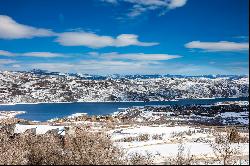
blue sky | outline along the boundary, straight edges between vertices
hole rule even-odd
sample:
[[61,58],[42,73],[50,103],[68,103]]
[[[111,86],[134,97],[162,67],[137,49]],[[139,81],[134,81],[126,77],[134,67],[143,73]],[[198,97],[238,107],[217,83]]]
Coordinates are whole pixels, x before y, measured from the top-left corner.
[[214,74],[249,74],[249,45],[249,27],[248,0],[83,0],[21,0],[0,0],[0,70],[28,70],[36,68],[62,72],[74,72],[94,74],[179,74],[191,75]]

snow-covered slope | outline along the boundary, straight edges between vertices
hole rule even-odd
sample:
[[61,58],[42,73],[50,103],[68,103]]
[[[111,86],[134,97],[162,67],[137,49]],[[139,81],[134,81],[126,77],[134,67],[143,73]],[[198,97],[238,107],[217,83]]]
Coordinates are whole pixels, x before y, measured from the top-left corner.
[[48,102],[64,102],[87,101],[151,101],[158,100],[156,101],[171,100],[181,98],[203,98],[226,97],[249,97],[249,87],[248,76],[244,77],[217,77],[213,78],[201,77],[162,77],[143,79],[139,77],[135,79],[130,79],[121,77],[113,79],[114,78],[106,78],[93,80],[93,79],[79,77],[78,75],[48,74],[44,73],[22,72],[13,72],[5,71],[0,73],[0,103],[25,103]]

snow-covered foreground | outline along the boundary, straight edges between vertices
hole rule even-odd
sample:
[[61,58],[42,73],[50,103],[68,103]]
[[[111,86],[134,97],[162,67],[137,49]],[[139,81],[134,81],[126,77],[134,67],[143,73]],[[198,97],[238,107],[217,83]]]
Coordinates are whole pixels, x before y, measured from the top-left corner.
[[[210,146],[210,142],[214,141],[213,130],[210,128],[203,128],[187,126],[173,126],[159,125],[149,126],[130,125],[126,126],[116,126],[116,128],[111,130],[102,128],[102,130],[107,132],[111,137],[114,142],[115,146],[121,147],[126,150],[128,156],[135,153],[145,154],[150,153],[154,158],[155,163],[164,163],[168,157],[173,157],[177,155],[180,142],[182,142],[185,149],[185,153],[190,152],[190,155],[194,155],[196,158],[201,159],[201,158],[205,159],[208,157],[214,157],[213,150]],[[36,134],[44,134],[48,131],[54,129],[58,129],[58,134],[64,135],[65,126],[38,125],[28,125],[16,124],[14,132],[17,133],[22,133],[29,129],[36,128]],[[249,143],[241,143],[239,144],[234,144],[231,146],[239,146],[241,151],[242,156],[249,156]],[[248,132],[243,134],[249,136]],[[94,127],[92,131],[95,131]],[[246,162],[249,163],[248,159]]]
[[155,125],[157,126],[137,126],[133,127],[133,126],[127,128],[123,128],[112,130],[110,131],[113,140],[117,140],[123,138],[131,136],[138,136],[141,134],[148,134],[152,135],[157,134],[163,134],[166,138],[170,137],[173,132],[183,132],[193,128],[187,127],[189,126],[177,127],[178,126],[174,127],[161,126]]
[[[136,127],[122,128],[109,131],[111,135],[112,140],[114,140],[116,145],[126,149],[128,154],[138,153],[145,154],[149,153],[153,155],[157,163],[162,163],[166,161],[167,157],[171,157],[175,156],[178,152],[178,147],[180,144],[180,140],[182,140],[184,146],[186,151],[190,151],[190,155],[193,155],[200,159],[203,156],[209,157],[213,157],[213,151],[210,146],[209,142],[215,140],[211,133],[211,130],[207,129],[202,129],[186,126],[176,126],[172,127],[164,126],[138,126]],[[239,146],[241,150],[241,155],[249,155],[249,143],[241,143]],[[148,135],[148,139],[141,141],[137,138],[144,135]],[[132,137],[133,137],[132,141],[127,141]],[[238,144],[233,144],[234,147],[238,146]],[[160,139],[156,137],[157,135],[160,136]]]
[[[129,147],[128,152],[131,153],[137,152],[140,153],[144,153],[149,152],[156,155],[156,154],[160,154],[163,156],[175,156],[178,152],[178,145],[180,144],[174,143],[175,144],[167,143],[157,144],[157,142],[155,142],[155,144],[152,142],[149,143],[151,144],[145,144],[141,146],[140,145],[135,147]],[[195,155],[200,155],[213,156],[213,151],[209,144],[210,143],[185,143],[184,146],[186,149],[190,150],[190,154]],[[244,143],[240,145],[242,150],[242,154],[246,154],[245,155],[249,154],[249,145],[248,143]],[[233,145],[237,147],[237,143]]]

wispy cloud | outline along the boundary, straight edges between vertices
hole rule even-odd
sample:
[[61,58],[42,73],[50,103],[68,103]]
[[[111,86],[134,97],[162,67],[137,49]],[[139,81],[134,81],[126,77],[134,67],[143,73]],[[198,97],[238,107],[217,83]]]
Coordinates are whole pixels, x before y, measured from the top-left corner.
[[225,52],[244,51],[249,50],[249,43],[241,43],[225,41],[213,42],[207,42],[195,41],[191,41],[193,42],[186,43],[185,46],[186,48],[195,49],[199,49],[212,52],[217,52],[221,51]]
[[241,35],[242,36],[234,36],[233,38],[244,40],[249,40],[249,36],[245,36]]
[[6,59],[0,59],[0,65],[13,64],[18,62],[16,60]]
[[102,60],[104,61],[96,60],[84,60],[86,61],[82,61],[75,63],[36,63],[28,65],[29,68],[36,68],[43,69],[51,71],[68,72],[88,73],[101,73],[99,74],[108,73],[122,73],[122,72],[126,73],[127,69],[132,70],[138,70],[145,67],[145,63],[127,62],[122,61]]
[[24,56],[39,57],[51,58],[56,57],[64,57],[65,55],[59,53],[45,52],[30,52],[21,54],[20,55]]
[[43,37],[54,36],[55,34],[54,32],[48,29],[38,28],[30,26],[25,25],[18,23],[10,17],[5,15],[0,15],[0,38],[5,39],[15,39],[28,38],[39,37]]
[[138,53],[134,53],[120,54],[116,52],[106,53],[100,53],[102,54],[95,52],[91,52],[91,55],[97,56],[97,55],[102,58],[111,59],[129,60],[146,61],[157,61],[168,60],[177,58],[181,58],[183,56],[178,55],[160,54],[150,54]]
[[7,56],[11,57],[18,56],[22,56],[37,57],[48,58],[61,57],[65,57],[65,55],[60,53],[44,52],[33,52],[19,53],[15,53],[3,50],[0,50],[0,56]]
[[142,42],[138,40],[138,36],[133,34],[122,34],[114,38],[110,36],[101,36],[93,33],[83,32],[64,32],[66,33],[61,33],[55,41],[59,43],[64,46],[84,46],[92,48],[99,48],[111,46],[116,47],[121,47],[134,45],[137,46],[151,46],[158,45],[158,43],[154,42]]
[[114,4],[117,4],[119,2],[116,0],[101,0],[101,1]]
[[168,6],[169,9],[173,9],[184,6],[187,2],[187,0],[170,0]]
[[[164,11],[173,9],[184,6],[187,2],[187,0],[101,0],[101,1],[113,4],[123,3],[127,3],[132,5],[132,8],[130,8],[128,13],[127,14],[128,17],[133,18],[142,14],[148,11],[159,10]],[[161,12],[161,16],[162,15],[166,12]]]
[[16,68],[20,68],[23,67],[19,64],[14,64],[10,67]]
[[[212,73],[221,74],[231,74],[231,70],[226,70],[222,68],[217,68],[213,66],[207,66],[190,64],[186,64],[176,63],[178,64],[162,63],[160,62],[156,64],[149,62],[141,62],[133,61],[127,62],[116,60],[118,61],[108,60],[84,60],[86,61],[81,61],[74,63],[69,63],[71,62],[65,63],[54,62],[46,63],[33,63],[25,65],[26,69],[32,69],[37,68],[51,71],[81,73],[95,74],[97,73],[102,75],[111,74],[178,74],[193,75],[214,74]],[[243,73],[243,70],[236,72]]]
[[0,56],[15,56],[15,53],[13,53],[8,51],[2,50],[0,50]]
[[44,58],[64,57],[69,57],[73,55],[89,55],[93,60],[93,58],[103,60],[103,59],[114,60],[126,60],[145,61],[160,61],[173,59],[180,58],[183,57],[179,55],[159,54],[155,54],[135,53],[130,53],[122,54],[117,52],[103,53],[96,52],[82,53],[71,53],[65,54],[61,53],[45,52],[33,52],[19,53],[9,52],[11,51],[0,50],[0,56],[14,57],[19,56],[39,57]]
[[[13,63],[11,68],[19,68],[21,65],[23,68],[30,69],[37,68],[51,71],[68,72],[89,73],[93,74],[98,73],[98,74],[117,73],[121,74],[132,73],[156,73],[164,69],[165,71],[165,65],[166,61],[172,59],[178,58],[182,57],[178,55],[160,54],[155,54],[133,53],[123,54],[115,52],[107,53],[90,52],[86,53],[80,54],[88,58],[84,60],[64,62],[62,64],[61,61],[47,62],[40,61],[32,62],[33,61],[27,62]],[[40,55],[36,51],[31,53],[25,53],[19,54],[22,56],[42,56],[42,52]],[[73,53],[69,53],[71,54],[66,55],[73,55]],[[57,55],[59,53],[54,53],[55,54]],[[22,65],[25,63],[25,66]],[[15,53],[10,53],[13,54]]]

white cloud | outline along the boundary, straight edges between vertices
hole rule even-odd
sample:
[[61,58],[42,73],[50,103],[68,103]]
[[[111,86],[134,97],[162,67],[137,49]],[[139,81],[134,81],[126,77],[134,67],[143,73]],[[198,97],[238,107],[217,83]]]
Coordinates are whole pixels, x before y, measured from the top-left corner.
[[43,52],[35,52],[19,53],[13,53],[8,51],[2,50],[0,50],[0,56],[11,56],[9,57],[18,56],[23,56],[38,57],[50,58],[59,57],[65,57],[65,55],[60,53]]
[[102,61],[98,60],[87,60],[83,61],[80,61],[79,65],[81,65],[85,66],[89,68],[96,68],[96,69],[100,68],[100,69],[104,67],[113,68],[122,68],[120,67],[125,66],[127,67],[131,65],[140,65],[140,63],[128,62],[120,61],[106,60]]
[[57,57],[64,57],[64,55],[59,53],[44,52],[27,52],[29,53],[24,53],[20,55],[25,56],[40,57],[50,58]]
[[[43,69],[51,71],[68,72],[88,73],[93,74],[108,74],[117,73],[121,74],[134,73],[156,73],[160,71],[165,68],[164,63],[159,62],[162,60],[167,60],[181,57],[176,55],[160,54],[147,54],[139,53],[129,54],[109,53],[105,53],[91,52],[87,53],[96,59],[83,60],[78,62],[72,63],[58,63],[60,62],[52,63],[40,63],[30,64],[29,67],[30,69],[35,68]],[[133,61],[126,61],[131,60]]]
[[17,61],[16,60],[4,59],[0,59],[0,65],[4,65],[17,63]]
[[[101,59],[101,60],[106,59],[113,60],[111,59],[128,60],[147,61],[157,61],[168,60],[177,58],[181,58],[183,56],[178,55],[160,54],[153,54],[137,53],[133,53],[121,54],[116,52],[106,53],[90,52],[85,55],[90,55],[92,58]],[[45,58],[64,57],[69,57],[69,55],[83,55],[85,54],[76,53],[64,54],[60,53],[44,52],[33,52],[19,53],[15,53],[3,50],[0,50],[0,56],[7,56],[11,57],[18,56],[40,57]]]
[[234,36],[233,38],[245,40],[249,40],[249,36],[246,36],[242,35],[240,36]]
[[94,57],[99,56],[99,53],[97,52],[89,52],[88,55],[90,55]]
[[56,42],[58,42],[62,45],[67,46],[85,46],[89,47],[98,48],[102,47],[111,46],[113,42],[113,38],[109,36],[99,36],[95,34],[91,33],[81,32],[67,32],[60,34],[58,38],[57,37]]
[[201,49],[206,51],[210,51],[214,52],[219,51],[240,51],[249,50],[249,43],[244,43],[230,42],[226,41],[212,42],[207,42],[195,41],[191,41],[193,42],[186,43],[185,46],[186,48],[195,49]]
[[145,67],[145,63],[126,62],[120,61],[112,61],[106,60],[102,61],[98,60],[84,60],[86,61],[81,61],[77,63],[37,63],[29,65],[29,69],[36,68],[43,69],[51,71],[68,72],[86,73],[90,73],[94,74],[99,73],[99,74],[110,73],[126,73],[127,70],[137,70]]
[[[118,2],[127,3],[132,4],[132,8],[129,9],[129,13],[127,13],[127,16],[131,18],[138,16],[147,11],[154,10],[169,10],[184,6],[187,2],[187,0],[102,0],[102,1],[113,4],[118,4]],[[162,15],[166,12],[162,12],[162,14],[160,15]]]
[[68,72],[77,67],[77,65],[70,64],[66,63],[32,63],[34,64],[29,64],[26,66],[30,69],[40,69],[52,71],[63,72]]
[[111,52],[113,53],[107,53],[99,54],[100,56],[101,57],[109,59],[125,59],[130,60],[147,61],[157,61],[168,60],[177,58],[181,58],[182,56],[177,55],[161,54],[152,54],[136,53],[120,54],[116,52]]
[[[120,0],[123,1],[135,4],[149,6],[155,5],[156,6],[166,6],[168,5],[168,1],[164,0]],[[170,1],[172,0],[168,0]]]
[[4,56],[15,56],[15,54],[8,51],[2,50],[0,50],[0,57],[1,55]]
[[34,27],[21,24],[18,23],[10,17],[5,15],[0,15],[0,38],[7,39],[16,39],[25,38],[42,37],[46,37],[55,35],[55,33],[50,30],[41,28],[36,28]]
[[22,66],[19,64],[13,64],[12,67],[15,68],[20,68]]
[[159,63],[155,64],[150,62],[139,62],[135,61],[131,62],[115,61],[105,60],[101,61],[93,60],[85,60],[87,61],[82,61],[75,63],[58,63],[60,62],[52,63],[42,63],[26,64],[27,69],[32,69],[37,68],[51,71],[81,73],[95,74],[97,73],[100,75],[113,74],[117,73],[118,74],[176,74],[195,75],[212,74],[210,73],[221,74],[232,74],[230,70],[226,70],[219,68],[211,67],[207,66],[203,66],[188,64],[182,64],[178,63],[174,64],[166,63]]
[[127,15],[128,17],[133,18],[140,15],[148,10],[146,9],[148,8],[143,7],[139,5],[134,5],[132,9],[131,8],[129,13],[127,13]]
[[184,6],[187,2],[187,0],[171,0],[168,5],[168,8],[171,9],[175,9],[175,8]]
[[[153,46],[159,44],[155,42],[142,42],[138,40],[138,36],[134,34],[123,34],[119,35],[115,38],[111,36],[101,36],[91,32],[79,32],[81,31],[72,32],[56,33],[51,31],[47,29],[33,27],[17,23],[16,21],[9,17],[4,15],[0,15],[0,39],[18,39],[25,38],[42,37],[57,36],[55,41],[65,46],[84,46],[92,48],[99,48],[111,46],[116,47],[123,47],[132,45],[141,46]],[[43,53],[43,57],[48,56],[56,56],[49,53]],[[7,52],[0,52],[3,55],[8,56],[12,56]],[[34,56],[40,56],[39,53],[34,54]],[[27,54],[28,57],[31,54]]]
[[56,40],[56,42],[60,43],[61,45],[68,46],[84,46],[92,48],[99,48],[111,46],[117,47],[121,47],[134,45],[139,46],[153,46],[159,44],[154,42],[153,43],[143,42],[138,41],[138,36],[133,34],[122,34],[114,38],[110,36],[100,36],[93,33],[81,32],[67,32],[59,34],[59,36]]
[[119,2],[116,0],[101,0],[101,1],[114,4],[117,4]]
[[142,42],[138,41],[138,36],[133,34],[122,34],[118,36],[117,37],[114,41],[114,46],[119,46],[117,47],[124,46],[134,45],[141,46],[152,46],[157,45],[160,43],[152,42]]

